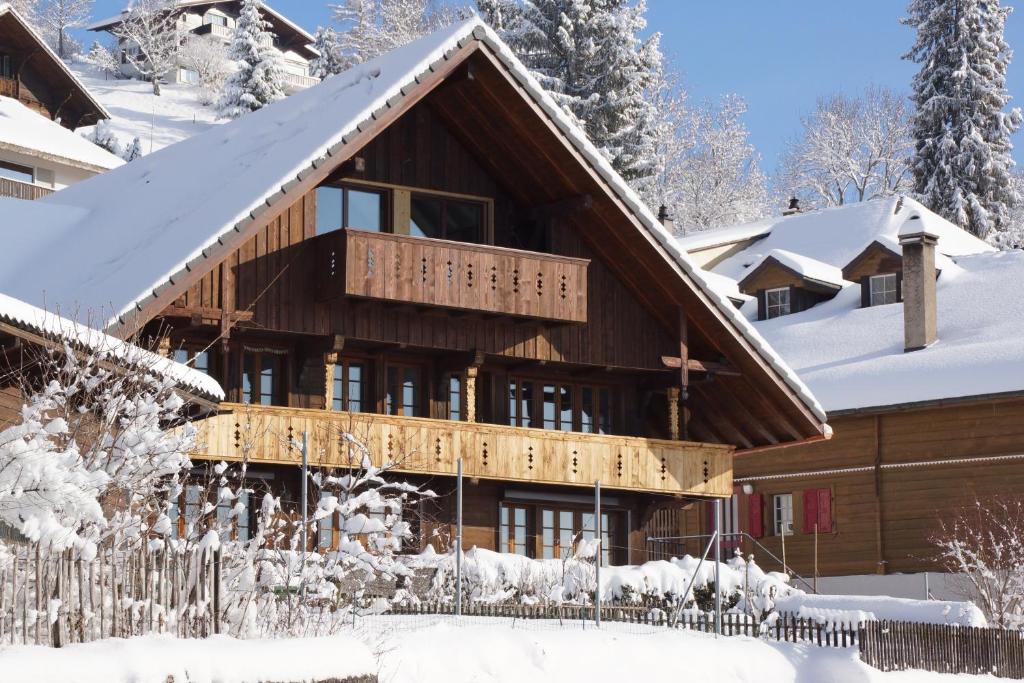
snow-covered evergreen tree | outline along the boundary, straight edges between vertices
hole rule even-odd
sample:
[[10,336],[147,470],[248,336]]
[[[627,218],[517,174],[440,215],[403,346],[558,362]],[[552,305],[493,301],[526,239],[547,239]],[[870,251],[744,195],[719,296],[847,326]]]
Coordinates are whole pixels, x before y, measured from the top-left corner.
[[230,57],[237,62],[238,70],[229,77],[219,104],[220,115],[230,118],[236,118],[267,105],[284,97],[284,75],[279,53],[273,46],[273,33],[269,30],[271,26],[261,15],[262,0],[243,0],[230,49]]
[[479,9],[558,103],[579,121],[590,138],[627,180],[636,181],[657,174],[655,148],[657,133],[657,114],[651,100],[652,89],[660,83],[659,74],[663,66],[659,33],[643,41],[640,37],[646,26],[646,0],[631,3],[627,0],[478,0]]
[[342,29],[338,36],[339,50],[344,68],[366,61],[450,24],[467,13],[466,9],[436,0],[346,0],[342,3],[329,6],[333,13],[334,20]]
[[103,45],[98,41],[94,41],[88,53],[88,60],[92,62],[95,66],[103,72],[105,77],[110,76],[118,77],[120,74],[120,63],[113,51]]
[[340,39],[336,31],[329,27],[319,27],[316,32],[314,46],[320,55],[310,62],[310,75],[321,79],[343,72],[347,67],[346,61],[342,54],[342,47]]
[[120,142],[115,134],[111,131],[109,119],[101,119],[92,130],[91,134],[87,136],[90,141],[106,150],[112,154],[118,156],[122,156],[122,148]]
[[1020,109],[1005,110],[1010,100],[1005,85],[1006,70],[1013,54],[1004,39],[1004,24],[1010,8],[1000,6],[999,0],[911,0],[904,23],[917,29],[915,44],[904,57],[921,65],[913,80],[915,154],[913,164],[916,194],[929,208],[982,238],[1007,226],[1010,210],[1019,200],[1010,176],[1013,165],[1010,136],[1021,124]]
[[126,162],[130,162],[142,157],[143,156],[142,147],[140,139],[136,136],[132,141],[131,145],[126,148],[122,156],[122,157]]

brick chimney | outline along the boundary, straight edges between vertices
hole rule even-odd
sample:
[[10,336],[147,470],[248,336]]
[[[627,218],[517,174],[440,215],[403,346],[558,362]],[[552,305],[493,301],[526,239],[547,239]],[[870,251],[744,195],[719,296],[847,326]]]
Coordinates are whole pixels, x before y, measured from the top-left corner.
[[918,215],[910,217],[901,229],[899,239],[902,250],[902,283],[905,338],[905,353],[925,348],[937,340],[937,314],[935,248],[939,238],[925,230]]

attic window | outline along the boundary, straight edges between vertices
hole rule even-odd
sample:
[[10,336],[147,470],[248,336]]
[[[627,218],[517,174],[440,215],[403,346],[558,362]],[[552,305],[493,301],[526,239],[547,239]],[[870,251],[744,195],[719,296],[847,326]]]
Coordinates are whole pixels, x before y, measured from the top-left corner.
[[765,290],[765,308],[766,318],[770,319],[791,313],[790,294],[790,289],[786,287]]
[[870,306],[884,305],[898,302],[897,277],[893,272],[888,274],[877,275],[869,277],[870,297]]

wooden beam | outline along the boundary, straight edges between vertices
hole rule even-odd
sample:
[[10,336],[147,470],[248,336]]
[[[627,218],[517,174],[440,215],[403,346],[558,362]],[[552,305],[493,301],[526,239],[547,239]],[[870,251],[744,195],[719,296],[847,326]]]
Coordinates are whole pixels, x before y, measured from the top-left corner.
[[590,210],[593,206],[593,197],[589,194],[578,194],[549,202],[533,207],[530,211],[531,216],[536,219],[549,219],[581,211]]
[[[692,372],[697,372],[727,376],[741,376],[740,371],[727,363],[712,361],[705,361],[693,359],[688,359],[687,364],[688,370]],[[669,369],[679,369],[682,365],[680,357],[666,356],[662,356],[661,361],[664,366]]]

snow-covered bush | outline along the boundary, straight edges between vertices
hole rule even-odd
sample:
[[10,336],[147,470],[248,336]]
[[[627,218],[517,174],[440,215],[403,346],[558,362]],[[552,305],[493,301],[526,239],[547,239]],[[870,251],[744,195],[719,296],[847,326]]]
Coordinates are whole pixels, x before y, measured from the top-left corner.
[[94,41],[86,57],[88,61],[98,68],[105,76],[111,76],[117,78],[121,75],[119,60],[114,52],[97,41]]
[[131,162],[143,156],[141,141],[137,135],[133,140],[130,146],[126,148],[121,157],[127,162]]
[[209,36],[190,35],[183,43],[179,52],[179,60],[182,66],[196,73],[198,78],[200,89],[200,101],[204,104],[211,104],[219,98],[232,69],[232,64],[228,56],[228,48],[219,41]]
[[117,136],[111,129],[110,119],[101,119],[86,137],[92,142],[100,147],[117,156],[122,156],[122,146]]

